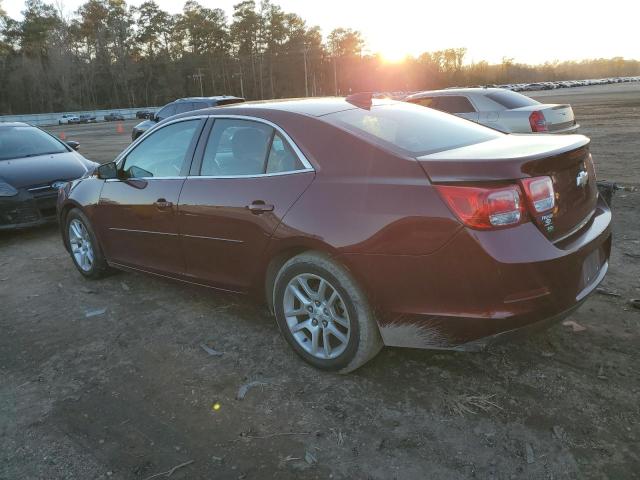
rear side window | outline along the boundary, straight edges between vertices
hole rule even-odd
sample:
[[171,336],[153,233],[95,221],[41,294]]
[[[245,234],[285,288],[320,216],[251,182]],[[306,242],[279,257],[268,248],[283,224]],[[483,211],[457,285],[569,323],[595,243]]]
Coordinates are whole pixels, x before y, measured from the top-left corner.
[[461,113],[471,113],[476,111],[470,101],[465,96],[458,96],[449,95],[436,97],[435,96],[432,107],[445,112],[454,114]]
[[181,102],[176,104],[176,114],[178,114],[194,110],[195,108],[194,103],[190,102]]
[[419,156],[488,141],[502,136],[503,134],[483,126],[455,116],[403,102],[395,102],[390,104],[375,105],[369,110],[358,108],[329,114],[322,117],[326,121],[361,137],[368,141],[405,155]]
[[289,144],[282,138],[280,134],[276,132],[273,137],[269,154],[266,173],[280,173],[304,169],[304,166]]
[[538,104],[540,103],[524,95],[512,91],[504,90],[506,91],[494,92],[489,93],[485,96],[507,109],[514,109]]
[[433,104],[434,98],[432,97],[421,97],[423,98],[418,98],[409,100],[410,103],[412,103],[426,107],[430,107],[433,108]]

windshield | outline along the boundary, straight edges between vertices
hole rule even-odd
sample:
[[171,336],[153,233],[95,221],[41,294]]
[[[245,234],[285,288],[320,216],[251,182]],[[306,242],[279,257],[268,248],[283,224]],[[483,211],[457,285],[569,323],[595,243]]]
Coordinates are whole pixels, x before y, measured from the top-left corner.
[[400,102],[375,105],[369,110],[359,108],[332,113],[322,117],[332,123],[372,142],[414,157],[488,141],[500,137],[502,134],[488,128],[458,117],[421,106]]
[[34,127],[0,127],[0,160],[15,159],[47,154],[51,154],[64,153],[69,151],[62,142],[58,140],[46,133]]

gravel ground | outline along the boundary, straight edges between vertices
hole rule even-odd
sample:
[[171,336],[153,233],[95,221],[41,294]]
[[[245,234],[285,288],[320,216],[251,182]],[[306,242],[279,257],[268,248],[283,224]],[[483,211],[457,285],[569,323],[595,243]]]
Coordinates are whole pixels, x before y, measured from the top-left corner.
[[[614,199],[614,242],[610,270],[602,291],[613,295],[596,294],[570,319],[583,329],[560,325],[525,341],[504,345],[482,353],[449,353],[387,348],[367,366],[348,376],[320,373],[300,361],[282,339],[263,306],[250,303],[248,299],[125,272],[98,282],[85,282],[73,267],[54,226],[0,235],[0,479],[146,479],[175,467],[171,479],[264,479],[268,478],[369,479],[627,479],[640,478],[640,377],[639,362],[640,311],[631,307],[628,299],[640,297],[640,191],[631,188],[640,184],[640,86],[616,85],[541,93],[545,101],[572,103],[584,133],[593,138],[592,149],[600,178],[614,180],[628,187]],[[115,124],[64,127],[66,138],[80,140],[85,156],[106,162],[128,143],[132,122],[125,122],[124,133],[117,133]],[[207,354],[201,344],[223,353],[220,357]],[[250,384],[242,400],[238,390]]]

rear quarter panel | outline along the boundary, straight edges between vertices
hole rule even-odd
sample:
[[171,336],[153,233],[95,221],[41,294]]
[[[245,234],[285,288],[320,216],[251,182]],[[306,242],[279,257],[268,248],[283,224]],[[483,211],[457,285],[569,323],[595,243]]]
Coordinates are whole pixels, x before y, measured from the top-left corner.
[[441,248],[462,227],[444,204],[415,159],[403,158],[372,145],[350,134],[317,121],[317,128],[310,130],[300,126],[300,132],[294,132],[297,127],[287,129],[313,163],[316,170],[316,178],[290,210],[274,233],[268,254],[272,258],[280,251],[298,246],[325,251],[340,258],[368,290],[368,280],[349,258],[362,255],[408,256],[415,255],[427,255]]

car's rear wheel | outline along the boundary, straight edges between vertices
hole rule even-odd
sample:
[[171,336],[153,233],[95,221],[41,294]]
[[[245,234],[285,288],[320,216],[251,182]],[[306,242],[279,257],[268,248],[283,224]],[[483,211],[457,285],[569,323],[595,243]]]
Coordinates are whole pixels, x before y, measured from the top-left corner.
[[324,254],[307,252],[289,259],[281,268],[275,279],[273,297],[273,303],[277,322],[282,334],[298,355],[317,368],[345,373],[355,370],[372,358],[379,352],[383,345],[373,312],[363,291],[345,268]]
[[82,275],[90,279],[96,279],[101,278],[107,274],[109,269],[94,232],[86,215],[78,209],[73,209],[68,214],[66,218],[66,239],[68,248],[75,266]]

